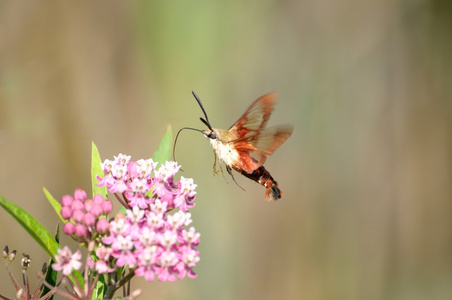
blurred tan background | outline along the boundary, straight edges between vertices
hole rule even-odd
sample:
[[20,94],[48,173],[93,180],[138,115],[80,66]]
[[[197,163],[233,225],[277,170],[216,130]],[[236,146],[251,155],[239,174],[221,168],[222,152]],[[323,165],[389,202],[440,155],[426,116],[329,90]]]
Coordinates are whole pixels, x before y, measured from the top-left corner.
[[[40,189],[44,186],[57,198],[78,188],[90,189],[90,142],[95,141],[104,160],[123,152],[137,159],[150,157],[169,124],[174,132],[184,126],[204,128],[198,117],[203,115],[190,91],[195,90],[202,100],[214,127],[227,128],[238,119],[252,101],[267,92],[278,91],[280,100],[269,124],[290,123],[296,126],[293,136],[265,163],[285,194],[277,204],[263,201],[264,188],[243,177],[235,177],[247,192],[219,176],[212,177],[213,156],[211,146],[200,133],[186,131],[180,137],[176,157],[185,170],[182,176],[193,177],[198,185],[197,205],[192,211],[195,227],[201,234],[201,260],[195,270],[199,277],[174,283],[134,281],[133,287],[143,289],[145,299],[452,299],[452,3],[438,0],[308,1],[174,1],[109,1],[46,2],[0,1],[0,195],[28,210],[52,232],[58,220]],[[38,271],[47,256],[4,210],[0,210],[0,244],[32,255],[32,272]],[[0,272],[0,293],[14,294],[5,270]],[[19,261],[16,262],[16,276],[20,278]]]

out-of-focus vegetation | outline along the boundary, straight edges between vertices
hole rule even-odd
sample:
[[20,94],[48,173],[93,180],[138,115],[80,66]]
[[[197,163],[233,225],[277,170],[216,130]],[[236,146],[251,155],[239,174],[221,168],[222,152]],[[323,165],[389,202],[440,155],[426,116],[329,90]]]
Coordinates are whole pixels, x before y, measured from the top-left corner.
[[[294,135],[265,163],[285,194],[278,203],[265,203],[263,188],[245,178],[236,176],[245,193],[229,179],[212,175],[213,154],[209,143],[198,132],[183,132],[178,144],[177,157],[186,177],[193,177],[198,185],[197,205],[193,210],[194,225],[201,234],[201,261],[196,268],[197,279],[173,283],[137,283],[147,299],[452,299],[452,4],[447,1],[398,0],[378,1],[148,1],[40,2],[5,1],[0,4],[0,195],[28,210],[51,231],[58,220],[47,203],[40,187],[46,186],[57,198],[78,188],[90,189],[90,141],[95,140],[103,159],[121,153],[131,154],[134,159],[150,157],[169,124],[175,131],[184,126],[202,128],[202,113],[190,92],[194,89],[201,98],[214,127],[228,128],[259,95],[278,90],[280,100],[269,124],[294,123]],[[1,243],[31,255],[36,271],[47,258],[20,227],[4,212],[0,212]],[[11,291],[5,272],[0,272],[0,292]]]

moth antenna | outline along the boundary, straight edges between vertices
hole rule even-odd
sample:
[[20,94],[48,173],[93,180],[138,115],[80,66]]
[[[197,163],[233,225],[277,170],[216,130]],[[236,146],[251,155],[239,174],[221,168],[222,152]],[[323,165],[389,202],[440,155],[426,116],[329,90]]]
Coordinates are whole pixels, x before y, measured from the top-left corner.
[[177,134],[175,140],[173,147],[173,161],[176,161],[175,153],[177,140],[179,135],[183,129],[184,130],[187,129],[197,131],[203,133],[203,131],[195,128],[188,127],[184,127],[180,129]]
[[209,123],[205,119],[201,118],[200,119],[212,132],[213,130]]
[[212,129],[212,128],[206,112],[203,106],[201,101],[197,95],[193,90],[192,92],[193,96],[194,96],[201,108],[204,114],[205,118],[206,119],[200,118],[200,119],[211,131]]

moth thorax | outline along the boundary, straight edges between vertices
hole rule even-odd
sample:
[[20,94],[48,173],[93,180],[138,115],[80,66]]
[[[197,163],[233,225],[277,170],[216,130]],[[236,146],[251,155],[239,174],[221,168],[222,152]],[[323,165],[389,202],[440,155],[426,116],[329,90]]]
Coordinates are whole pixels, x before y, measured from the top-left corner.
[[211,143],[213,148],[217,155],[226,165],[231,166],[235,165],[237,163],[239,156],[238,158],[238,153],[235,149],[232,143],[224,143],[216,139],[210,139],[210,143]]

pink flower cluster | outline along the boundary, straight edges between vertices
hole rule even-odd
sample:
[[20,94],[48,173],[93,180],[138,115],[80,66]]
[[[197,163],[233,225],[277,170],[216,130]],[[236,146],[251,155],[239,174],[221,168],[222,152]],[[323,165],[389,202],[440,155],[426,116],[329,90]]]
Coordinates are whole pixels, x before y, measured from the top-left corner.
[[[101,165],[106,177],[97,177],[100,182],[98,186],[107,186],[109,192],[122,194],[124,198],[126,208],[132,208],[137,206],[141,209],[149,209],[149,205],[151,204],[158,198],[163,202],[167,203],[168,211],[174,208],[178,208],[183,211],[187,211],[194,206],[193,202],[196,194],[195,189],[197,185],[193,183],[193,179],[187,179],[182,176],[179,182],[174,182],[174,176],[180,169],[176,162],[171,161],[164,164],[156,171],[157,164],[151,159],[146,160],[130,161],[130,156],[119,154],[113,161],[109,160],[105,160]],[[154,176],[150,175],[154,172]]]
[[[192,222],[190,213],[185,213],[194,206],[196,184],[190,179],[182,177],[178,182],[174,180],[174,176],[180,169],[176,162],[166,162],[157,170],[157,164],[151,159],[145,160],[131,161],[129,156],[120,154],[112,161],[107,159],[101,165],[105,174],[104,178],[97,177],[100,182],[99,186],[107,186],[109,192],[122,195],[122,201],[128,210],[126,216],[119,215],[110,224],[110,235],[102,239],[103,244],[111,245],[112,255],[116,260],[116,266],[122,267],[126,264],[130,267],[137,267],[135,273],[149,281],[153,280],[155,276],[162,281],[173,281],[177,278],[181,279],[186,276],[195,277],[193,268],[199,260],[199,253],[195,248],[199,243],[199,235],[192,226],[188,231],[186,227]],[[176,213],[169,214],[174,208],[180,208]]]
[[154,280],[155,275],[161,281],[173,281],[184,278],[186,275],[192,278],[196,276],[192,269],[199,260],[199,253],[195,248],[199,243],[199,235],[192,226],[188,231],[185,227],[192,222],[190,214],[180,211],[168,216],[167,204],[158,199],[150,206],[150,210],[141,210],[136,206],[131,210],[127,210],[127,216],[118,215],[115,220],[110,223],[110,235],[102,239],[103,244],[111,245],[112,255],[116,259],[116,266],[122,267],[126,264],[130,267],[136,267],[135,274],[143,277],[149,281]]
[[[103,216],[111,212],[113,206],[99,194],[88,200],[85,191],[75,190],[74,196],[63,196],[61,216],[70,222],[65,223],[64,232],[88,244],[90,237],[96,246],[91,254],[95,259],[89,261],[89,268],[100,273],[113,272],[115,267],[121,268],[127,265],[137,276],[142,276],[147,280],[173,281],[186,277],[196,277],[193,268],[199,260],[199,253],[196,249],[199,243],[200,234],[195,231],[194,227],[187,228],[191,221],[191,214],[186,211],[194,206],[196,184],[190,179],[181,177],[180,181],[175,181],[174,176],[181,168],[174,162],[166,162],[157,170],[157,164],[151,159],[146,160],[130,161],[130,156],[119,154],[113,161],[105,160],[101,165],[105,173],[105,177],[98,177],[99,186],[107,186],[109,192],[114,193],[119,202],[126,208],[126,215],[119,213],[115,218],[109,221]],[[68,257],[60,259],[62,270],[65,262],[70,262]],[[63,251],[61,255],[69,255]]]
[[63,230],[65,234],[71,235],[75,235],[77,240],[88,243],[96,232],[103,233],[108,232],[109,224],[106,218],[99,218],[103,215],[108,215],[112,210],[112,205],[111,201],[107,200],[100,194],[95,195],[93,199],[87,199],[87,195],[85,191],[78,188],[74,193],[74,197],[67,195],[63,196],[61,201],[62,207],[60,212],[64,220],[71,220],[65,223]]

